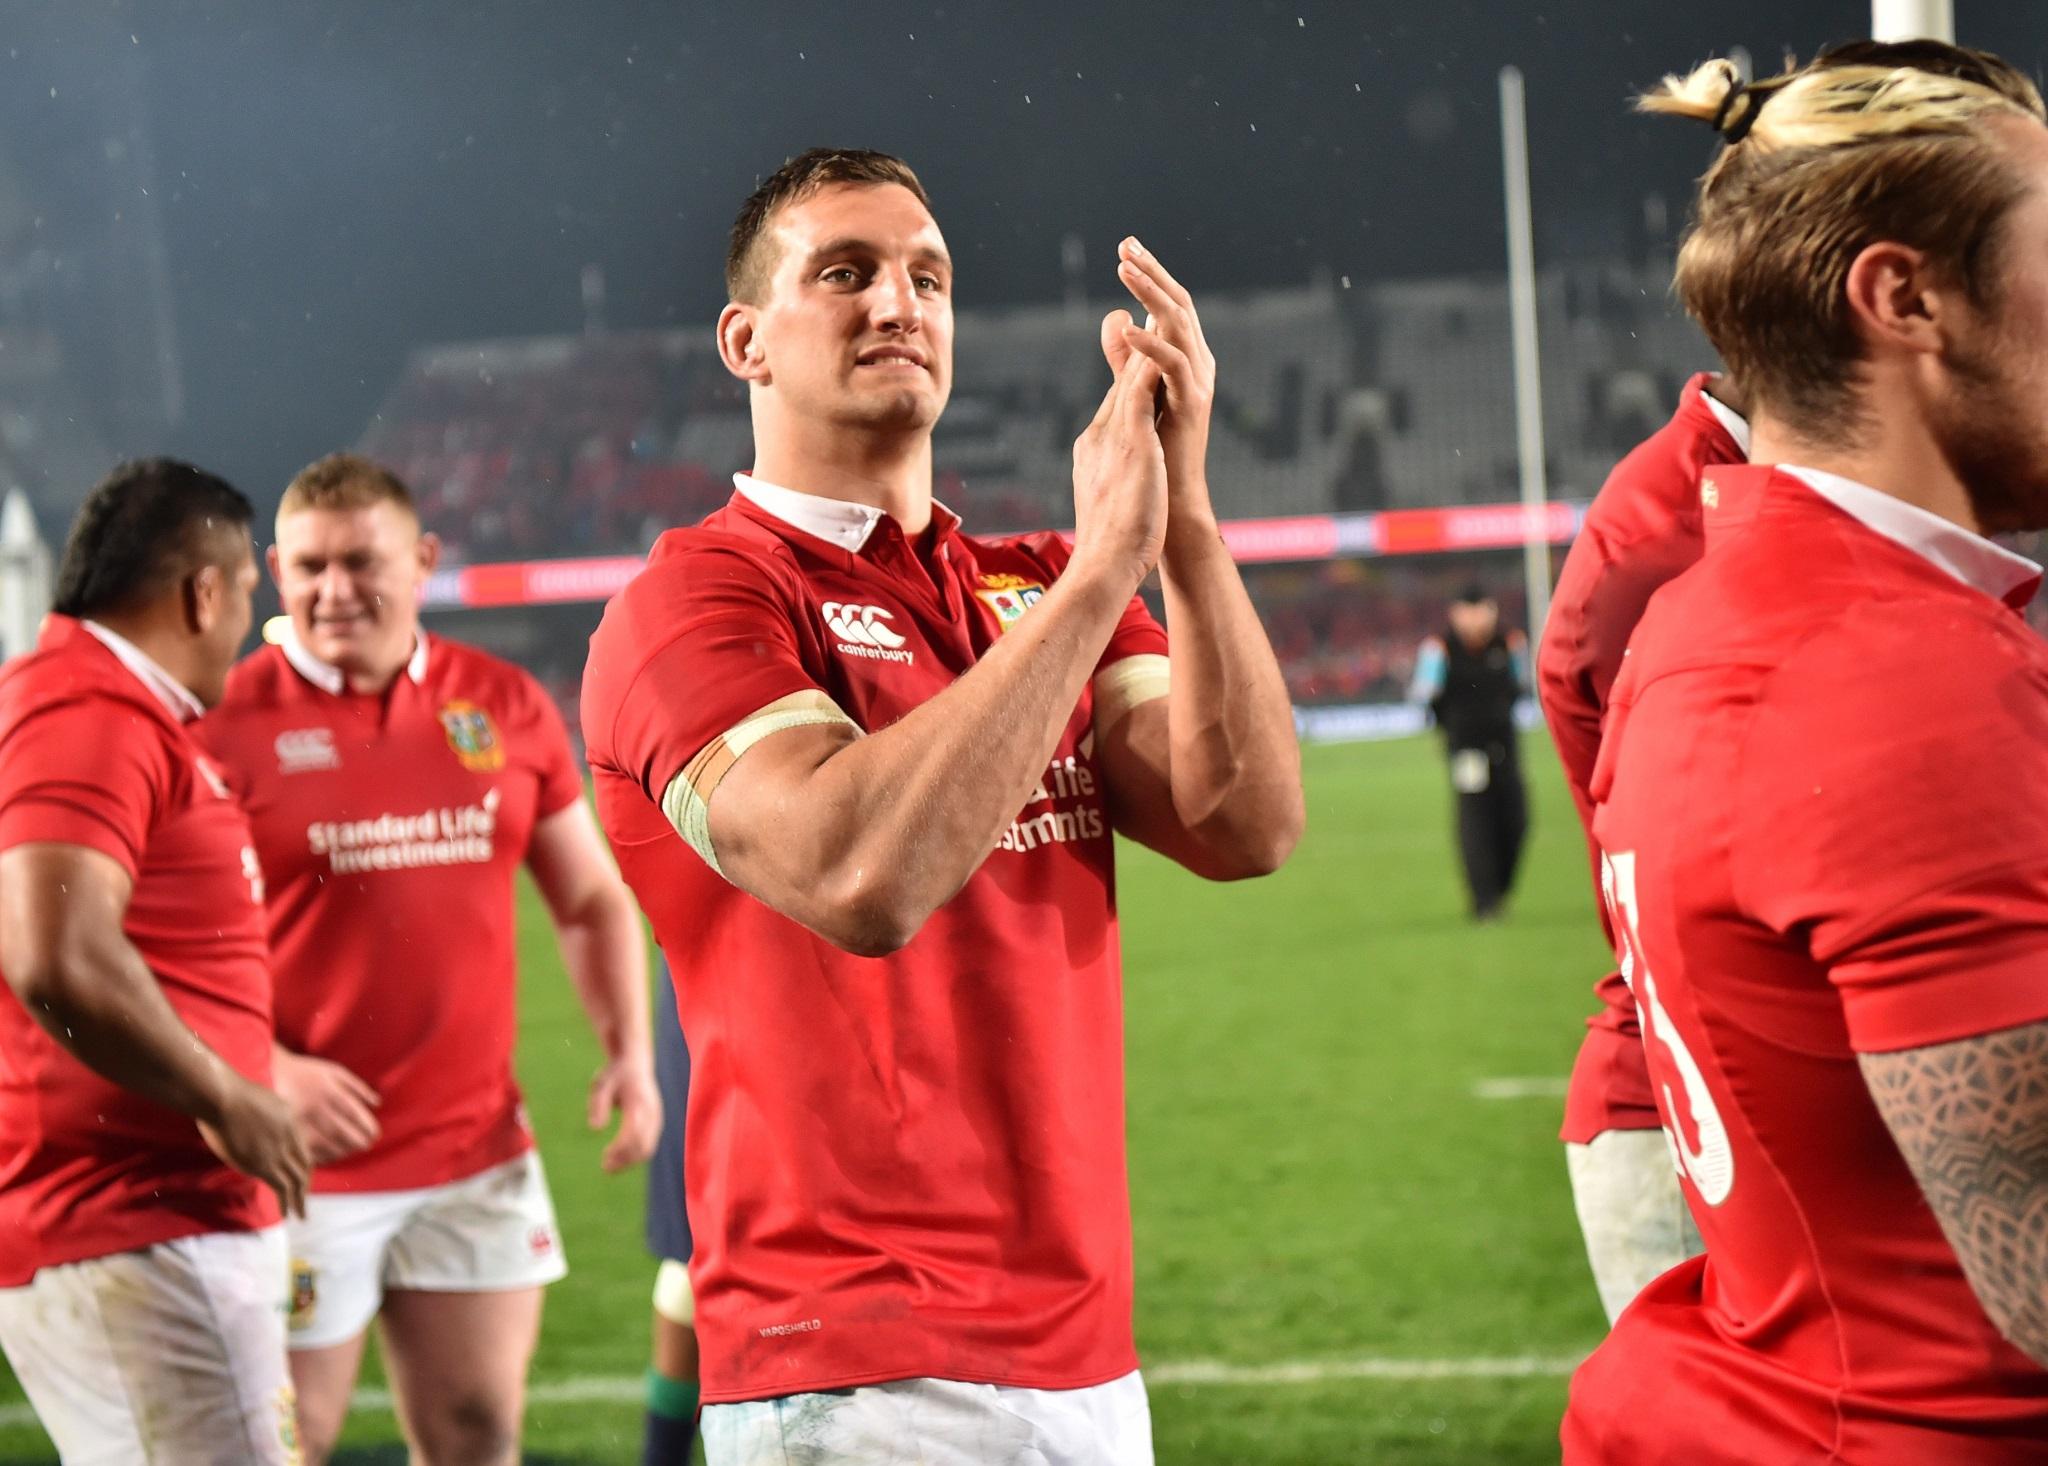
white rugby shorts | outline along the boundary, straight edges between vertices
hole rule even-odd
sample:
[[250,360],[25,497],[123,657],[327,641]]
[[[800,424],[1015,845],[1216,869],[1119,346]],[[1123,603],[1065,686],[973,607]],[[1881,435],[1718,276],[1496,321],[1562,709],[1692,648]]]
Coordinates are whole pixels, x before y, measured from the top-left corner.
[[295,1350],[326,1348],[355,1339],[378,1313],[386,1289],[450,1292],[508,1291],[552,1283],[566,1275],[566,1260],[539,1154],[532,1151],[466,1178],[439,1186],[398,1191],[318,1194],[308,1197],[306,1218],[289,1221],[290,1263],[289,1347]]
[[1135,1371],[1118,1379],[1078,1390],[1039,1390],[925,1378],[705,1407],[700,1425],[708,1466],[783,1466],[798,1459],[810,1466],[1154,1466],[1149,1405],[1141,1374]]
[[200,1234],[133,1251],[42,1269],[28,1285],[0,1290],[0,1345],[65,1466],[215,1466],[228,1461],[295,1466],[301,1459],[284,1335],[288,1285],[286,1231],[278,1225],[261,1231]]
[[1577,1212],[1597,1290],[1610,1323],[1655,1278],[1703,1250],[1703,1244],[1680,1187],[1667,1138],[1661,1128],[1603,1131],[1589,1143],[1566,1143],[1567,1164]]

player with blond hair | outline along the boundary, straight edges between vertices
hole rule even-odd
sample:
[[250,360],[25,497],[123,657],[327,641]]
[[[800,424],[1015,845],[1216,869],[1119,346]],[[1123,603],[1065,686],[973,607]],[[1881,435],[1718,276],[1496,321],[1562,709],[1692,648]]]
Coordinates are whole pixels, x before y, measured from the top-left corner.
[[1614,691],[1591,790],[1607,900],[1643,1028],[1652,1085],[1706,1253],[1650,1283],[1575,1377],[1563,1433],[1567,1463],[1945,1462],[1945,1466],[2015,1466],[2048,1458],[2048,872],[2048,649],[2017,614],[2040,586],[2041,570],[1986,536],[2048,523],[2048,127],[2034,86],[1997,57],[1933,43],[1857,43],[1753,85],[1723,61],[1666,82],[1643,108],[1712,123],[1726,144],[1704,179],[1678,267],[1678,290],[1750,397],[1753,464],[1708,467],[1701,482],[1706,554],[1650,601]]
[[277,1084],[305,1126],[318,1163],[305,1219],[293,1225],[291,1355],[309,1459],[323,1462],[342,1428],[371,1320],[377,1318],[413,1460],[428,1465],[510,1462],[518,1457],[526,1371],[540,1328],[543,1288],[566,1271],[552,1204],[513,1072],[516,982],[514,879],[523,865],[535,878],[606,1059],[589,1096],[593,1127],[618,1108],[622,1123],[603,1160],[613,1170],[645,1160],[661,1124],[649,1043],[644,939],[630,898],[603,848],[566,730],[547,693],[522,669],[419,627],[418,607],[439,546],[421,527],[407,486],[378,463],[337,453],[304,468],[283,494],[269,563],[289,622],[285,634],[235,667],[223,703],[200,726],[200,736],[228,768],[248,811],[268,878],[267,915],[276,976]]

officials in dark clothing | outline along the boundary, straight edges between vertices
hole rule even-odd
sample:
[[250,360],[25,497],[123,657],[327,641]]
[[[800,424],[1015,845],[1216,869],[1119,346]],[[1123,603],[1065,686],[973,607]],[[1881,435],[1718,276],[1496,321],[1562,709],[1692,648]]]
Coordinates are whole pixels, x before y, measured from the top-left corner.
[[1527,797],[1519,762],[1515,706],[1528,689],[1526,638],[1519,631],[1502,628],[1498,603],[1480,586],[1470,586],[1450,605],[1444,633],[1426,639],[1419,650],[1410,699],[1426,707],[1445,740],[1456,803],[1457,838],[1475,920],[1496,920],[1514,882],[1528,827]]

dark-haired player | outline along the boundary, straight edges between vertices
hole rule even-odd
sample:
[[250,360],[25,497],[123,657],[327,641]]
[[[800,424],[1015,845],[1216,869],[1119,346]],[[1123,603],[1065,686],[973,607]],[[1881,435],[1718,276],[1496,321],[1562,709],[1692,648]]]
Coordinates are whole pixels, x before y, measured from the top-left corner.
[[[1214,369],[1190,296],[1135,239],[1120,248],[1118,276],[1157,325],[1142,330],[1121,310],[1102,323],[1114,383],[1074,453],[1075,536],[975,537],[931,497],[931,434],[951,387],[953,262],[915,175],[880,153],[817,151],[794,159],[753,193],[734,227],[719,347],[750,393],[756,460],[730,504],[696,528],[670,532],[594,634],[582,712],[603,822],[670,960],[693,1065],[687,1157],[707,1452],[713,1461],[1143,1463],[1151,1460],[1149,1415],[1131,1336],[1131,1259],[1123,1142],[1121,999],[1110,836],[1119,829],[1210,878],[1256,876],[1286,858],[1304,818],[1291,711],[1274,658],[1216,526],[1203,463]],[[1156,563],[1177,642],[1169,681],[1165,634],[1134,593]]]
[[0,672],[0,969],[10,996],[0,999],[0,1345],[65,1461],[297,1462],[293,1395],[285,1359],[286,1247],[277,1197],[296,1213],[304,1202],[309,1156],[287,1107],[271,1090],[271,989],[262,922],[262,882],[246,817],[186,726],[216,701],[250,622],[255,572],[248,501],[224,481],[184,463],[160,459],[124,464],[89,495],[68,537],[51,614],[33,651]]

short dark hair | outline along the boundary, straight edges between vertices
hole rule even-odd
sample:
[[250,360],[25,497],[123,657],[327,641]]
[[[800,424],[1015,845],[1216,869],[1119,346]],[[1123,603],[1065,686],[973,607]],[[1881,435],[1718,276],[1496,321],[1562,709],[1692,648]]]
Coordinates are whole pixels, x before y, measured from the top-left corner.
[[198,569],[229,562],[229,533],[245,544],[254,512],[248,499],[224,480],[182,460],[151,458],[121,463],[89,493],[70,528],[57,576],[52,609],[63,616],[88,617],[131,609],[155,598]]
[[899,158],[873,150],[816,148],[791,158],[753,190],[742,206],[731,231],[724,273],[730,300],[753,303],[759,300],[775,264],[759,244],[775,212],[835,183],[869,186],[896,184],[908,189],[928,211],[932,203],[913,170]]

